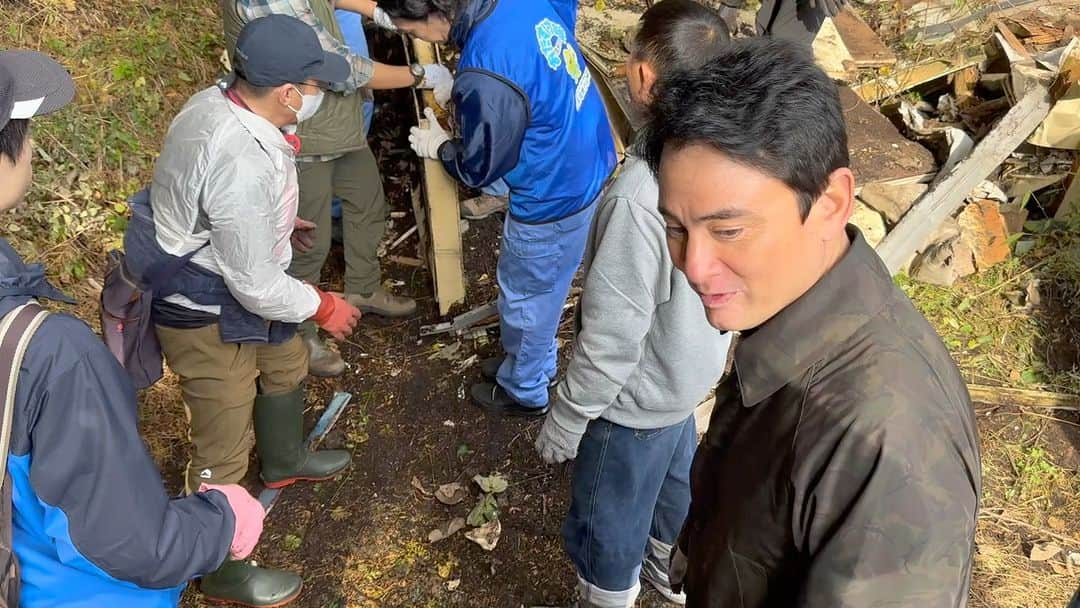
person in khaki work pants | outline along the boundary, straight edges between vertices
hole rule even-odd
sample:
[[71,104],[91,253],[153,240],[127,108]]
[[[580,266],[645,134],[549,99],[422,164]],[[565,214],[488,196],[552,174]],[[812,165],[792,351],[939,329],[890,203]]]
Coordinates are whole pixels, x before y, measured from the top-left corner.
[[[315,33],[303,22],[290,16],[272,15],[250,21],[238,35],[232,79],[194,94],[169,126],[148,195],[131,199],[134,218],[125,234],[126,262],[147,265],[134,273],[153,285],[152,318],[167,362],[178,376],[190,423],[191,459],[185,475],[188,492],[206,483],[239,483],[245,476],[253,443],[259,458],[261,479],[268,488],[279,488],[301,480],[330,479],[348,468],[352,456],[347,450],[308,451],[304,442],[305,380],[309,351],[297,333],[298,324],[310,320],[339,340],[351,334],[362,313],[343,299],[288,275],[297,228],[298,186],[295,156],[299,144],[292,132],[295,125],[312,117],[323,102],[325,88],[348,77],[351,69],[343,58],[323,50]],[[240,561],[229,561],[200,581],[200,590],[209,600],[259,607],[279,607],[300,596],[302,577]]]
[[[174,329],[158,325],[157,333],[170,368],[179,376],[183,400],[189,416],[192,455],[185,472],[185,489],[190,494],[209,477],[220,483],[237,483],[246,476],[250,450],[255,447],[255,434],[262,438],[282,434],[287,429],[275,428],[267,422],[259,428],[261,418],[253,418],[254,410],[297,390],[307,374],[307,350],[298,335],[281,344],[227,344],[221,341],[219,325],[215,324],[195,329]],[[274,462],[272,457],[264,460],[261,473],[265,479],[276,479],[275,471],[265,469]],[[289,445],[296,445],[295,438],[289,437]],[[266,481],[269,488],[280,484]]]
[[[304,236],[296,241],[290,275],[317,285],[331,246],[331,206],[334,195],[342,199],[342,238],[345,250],[345,299],[361,311],[391,317],[409,316],[416,311],[416,301],[389,293],[381,285],[381,270],[376,252],[385,232],[387,208],[375,157],[367,145],[362,105],[370,96],[370,90],[413,87],[434,89],[436,97],[444,105],[449,99],[453,80],[449,70],[438,64],[402,66],[384,65],[352,52],[345,43],[334,9],[359,13],[386,29],[395,30],[392,20],[371,0],[221,0],[226,46],[232,56],[237,34],[244,23],[269,15],[286,15],[305,21],[317,35],[324,50],[345,57],[351,68],[350,76],[342,83],[332,83],[316,113],[297,128],[301,146],[297,156],[300,196],[298,215]],[[330,378],[344,372],[345,362],[319,339],[315,324],[304,323],[299,330],[310,352],[309,374]]]

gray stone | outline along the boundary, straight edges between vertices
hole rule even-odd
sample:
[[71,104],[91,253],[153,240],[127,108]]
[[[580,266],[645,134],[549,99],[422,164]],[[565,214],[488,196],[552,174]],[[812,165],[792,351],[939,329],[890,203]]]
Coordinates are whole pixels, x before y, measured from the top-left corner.
[[895,225],[920,197],[928,190],[928,185],[919,183],[894,185],[885,183],[872,183],[864,185],[858,198],[867,205],[883,214],[890,224]]

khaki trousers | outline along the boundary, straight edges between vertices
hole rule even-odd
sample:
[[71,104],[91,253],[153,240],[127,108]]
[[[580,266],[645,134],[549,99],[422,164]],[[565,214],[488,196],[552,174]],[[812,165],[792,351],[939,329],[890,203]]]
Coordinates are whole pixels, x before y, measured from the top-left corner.
[[336,196],[342,200],[342,232],[346,267],[344,291],[350,294],[371,294],[381,285],[381,271],[377,251],[385,232],[388,209],[376,160],[371,150],[364,148],[330,161],[318,162],[298,162],[299,198],[298,216],[316,224],[315,235],[316,242],[311,251],[304,253],[294,250],[289,274],[299,279],[315,284],[319,283],[321,272],[331,247],[331,213],[332,199]]
[[175,329],[157,325],[156,331],[169,367],[178,375],[183,399],[190,425],[191,457],[185,473],[185,488],[188,493],[196,491],[201,483],[223,484],[238,483],[247,473],[250,451],[254,445],[253,410],[256,394],[275,395],[293,391],[307,376],[308,351],[298,335],[280,345],[258,344],[225,344],[220,337],[217,324],[195,329]]

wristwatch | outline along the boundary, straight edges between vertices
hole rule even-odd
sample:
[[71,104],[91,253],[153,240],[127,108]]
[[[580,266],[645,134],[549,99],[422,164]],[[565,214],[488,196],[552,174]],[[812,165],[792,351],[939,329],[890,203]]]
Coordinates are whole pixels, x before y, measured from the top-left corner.
[[409,65],[410,72],[414,78],[414,87],[420,87],[425,78],[425,70],[422,64],[414,63]]

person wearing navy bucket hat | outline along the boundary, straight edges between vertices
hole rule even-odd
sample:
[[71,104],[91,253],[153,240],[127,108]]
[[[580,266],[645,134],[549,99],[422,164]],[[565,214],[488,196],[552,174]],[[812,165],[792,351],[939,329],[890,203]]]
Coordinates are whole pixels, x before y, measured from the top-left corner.
[[[304,381],[308,370],[308,351],[296,331],[299,323],[310,320],[340,340],[354,331],[361,312],[343,299],[286,274],[292,259],[291,241],[297,234],[298,183],[295,158],[302,146],[295,126],[317,113],[327,87],[348,77],[351,69],[343,58],[323,50],[313,29],[294,17],[275,15],[250,21],[238,35],[232,78],[194,94],[173,120],[156,164],[151,187],[131,199],[134,216],[125,235],[126,273],[152,284],[152,320],[165,359],[178,377],[190,424],[191,456],[185,474],[187,492],[195,492],[203,483],[237,483],[246,476],[252,444],[259,456],[260,476],[266,487],[280,488],[298,481],[330,479],[348,468],[352,458],[347,450],[309,451],[304,445]],[[282,606],[299,596],[303,580],[294,574],[231,560],[199,583],[207,599],[249,606]],[[164,278],[155,270],[170,262],[179,270]]]
[[[129,378],[96,334],[83,322],[67,314],[43,312],[37,300],[71,301],[48,283],[42,264],[25,264],[6,240],[0,238],[0,329],[1,394],[7,395],[0,476],[4,487],[0,503],[0,607],[101,606],[176,607],[188,580],[216,569],[227,559],[242,559],[252,551],[260,535],[265,514],[260,504],[240,485],[201,484],[197,491],[181,498],[168,498],[157,467],[139,436],[135,393]],[[57,111],[74,99],[73,79],[59,63],[28,49],[0,51],[0,211],[8,211],[22,203],[32,181],[30,119]],[[22,348],[10,348],[20,335]]]

